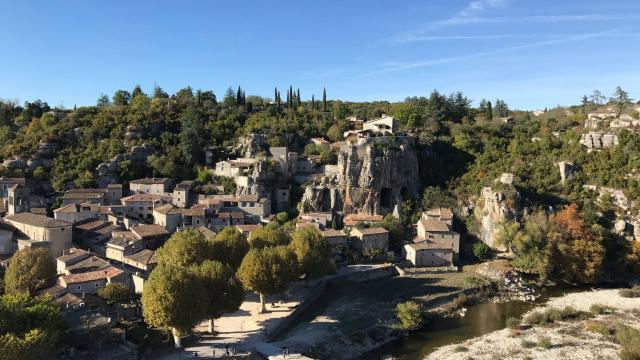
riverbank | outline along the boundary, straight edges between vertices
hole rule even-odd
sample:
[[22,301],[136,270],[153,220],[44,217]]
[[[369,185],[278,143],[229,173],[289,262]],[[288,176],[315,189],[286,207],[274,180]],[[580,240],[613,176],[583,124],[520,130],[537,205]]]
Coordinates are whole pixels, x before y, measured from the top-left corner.
[[[572,293],[556,298],[550,299],[546,304],[528,312],[523,318],[527,319],[527,314],[542,313],[550,309],[562,309],[569,307],[584,313],[576,319],[556,321],[542,325],[524,326],[517,328],[512,324],[512,329],[505,329],[458,343],[444,346],[429,354],[426,359],[440,360],[447,359],[524,359],[617,359],[622,347],[615,336],[616,327],[623,325],[640,330],[640,298],[627,298],[620,296],[618,290],[608,289]],[[596,309],[595,304],[604,305],[611,308]]]
[[340,284],[329,287],[308,312],[273,344],[282,347],[287,347],[293,351],[301,353],[315,359],[350,359],[357,358],[371,350],[404,336],[403,332],[398,329],[395,308],[398,303],[408,300],[414,300],[423,304],[426,310],[432,310],[450,302],[464,294],[470,295],[489,283],[484,277],[477,273],[475,266],[470,266],[461,272],[409,271],[402,276],[355,284]]

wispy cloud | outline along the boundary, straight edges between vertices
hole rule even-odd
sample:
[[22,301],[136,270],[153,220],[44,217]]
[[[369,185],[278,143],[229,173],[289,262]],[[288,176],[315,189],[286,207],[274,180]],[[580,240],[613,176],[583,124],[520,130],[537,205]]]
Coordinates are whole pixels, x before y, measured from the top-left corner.
[[502,54],[518,50],[548,46],[563,43],[590,39],[600,37],[613,35],[620,36],[640,36],[640,33],[620,32],[621,28],[606,31],[572,35],[568,35],[548,40],[507,47],[494,50],[444,58],[421,61],[394,66],[371,72],[364,74],[364,76],[368,76],[416,68],[425,67],[475,58],[479,57]]

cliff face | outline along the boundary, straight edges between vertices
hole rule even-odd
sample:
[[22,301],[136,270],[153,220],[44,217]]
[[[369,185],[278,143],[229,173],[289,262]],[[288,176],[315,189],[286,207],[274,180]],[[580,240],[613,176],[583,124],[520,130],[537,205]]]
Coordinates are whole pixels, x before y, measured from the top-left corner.
[[263,134],[250,134],[240,138],[237,145],[232,148],[232,152],[243,158],[254,158],[258,153],[268,151],[267,137]]
[[373,214],[386,214],[391,212],[406,199],[417,196],[419,188],[419,167],[413,137],[392,138],[388,137],[381,137],[364,140],[357,144],[344,144],[338,156],[338,170],[336,175],[307,187],[302,201],[312,211],[342,211],[346,214],[354,213]]
[[506,222],[517,218],[519,211],[519,193],[511,187],[509,192],[501,191],[495,191],[490,187],[486,187],[482,189],[481,198],[474,208],[474,215],[480,224],[479,235],[480,239],[493,249],[504,251],[505,249],[497,244],[496,240],[502,224]]
[[237,186],[236,195],[258,195],[271,198],[271,193],[277,178],[271,166],[265,161],[258,161],[254,166],[251,174],[245,177],[242,186]]

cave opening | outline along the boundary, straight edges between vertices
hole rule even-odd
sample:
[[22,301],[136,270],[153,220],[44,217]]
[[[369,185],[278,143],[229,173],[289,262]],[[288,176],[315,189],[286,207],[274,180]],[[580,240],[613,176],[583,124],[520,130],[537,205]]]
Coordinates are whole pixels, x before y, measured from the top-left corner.
[[380,206],[383,208],[387,210],[391,208],[392,198],[392,190],[389,188],[382,188],[380,192]]

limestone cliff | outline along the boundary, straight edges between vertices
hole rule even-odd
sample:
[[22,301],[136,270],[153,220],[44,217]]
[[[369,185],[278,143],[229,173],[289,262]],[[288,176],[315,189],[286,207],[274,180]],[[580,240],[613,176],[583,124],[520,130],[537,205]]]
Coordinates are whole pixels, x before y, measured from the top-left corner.
[[239,139],[237,144],[231,149],[238,157],[245,158],[255,158],[260,152],[264,152],[268,151],[268,146],[267,139],[266,135],[262,134],[250,134],[239,138]]
[[408,198],[417,197],[419,190],[419,167],[413,137],[405,136],[401,137],[377,137],[366,139],[360,139],[354,143],[346,143],[341,147],[338,157],[337,174],[324,179],[307,187],[303,197],[303,203],[311,211],[338,211],[347,214],[353,213],[374,214],[386,214],[392,212],[394,208]]
[[494,190],[490,187],[483,188],[480,199],[474,205],[474,214],[479,224],[478,235],[480,239],[493,249],[502,250],[506,250],[498,245],[496,240],[501,227],[505,222],[516,219],[519,214],[519,203],[520,198],[519,194],[515,188],[509,186],[502,190]]

